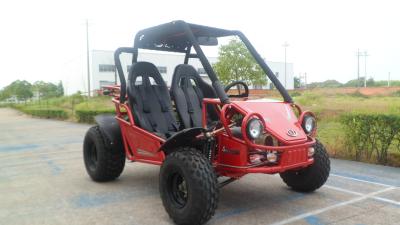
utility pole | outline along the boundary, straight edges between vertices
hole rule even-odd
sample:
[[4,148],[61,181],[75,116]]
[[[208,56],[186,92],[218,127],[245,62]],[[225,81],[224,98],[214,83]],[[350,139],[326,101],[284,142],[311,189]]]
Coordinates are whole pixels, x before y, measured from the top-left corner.
[[307,89],[307,73],[304,73],[305,81],[305,89]]
[[387,84],[389,88],[390,86],[390,72],[388,72],[388,84]]
[[360,52],[358,48],[357,53],[357,87],[359,87],[360,79],[360,63],[359,65]]
[[287,57],[286,59],[287,53],[287,47],[290,45],[285,41],[284,45],[283,43],[284,51],[284,67],[285,65],[284,72],[284,76],[285,74],[284,78],[285,88],[287,88]]
[[364,51],[364,55],[362,56],[366,57],[364,59],[364,65],[365,69],[364,67],[365,72],[364,70],[365,74],[364,83],[364,87],[368,86],[366,85],[367,81],[367,56],[369,56],[367,53],[367,51]]
[[89,34],[88,23],[88,19],[86,19],[86,45],[87,49],[86,47],[87,59],[87,74],[88,90],[88,96],[89,98],[91,94],[90,91],[90,67],[89,63],[90,65],[89,56]]
[[304,87],[306,90],[307,86],[307,73],[301,74],[303,73],[299,73],[300,84],[303,79],[304,81]]

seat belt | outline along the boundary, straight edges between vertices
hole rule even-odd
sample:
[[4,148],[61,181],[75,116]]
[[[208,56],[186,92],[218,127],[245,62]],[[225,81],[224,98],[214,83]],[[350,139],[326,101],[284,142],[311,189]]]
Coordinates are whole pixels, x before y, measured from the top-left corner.
[[151,109],[149,105],[145,95],[141,94],[144,93],[146,93],[145,87],[149,87],[150,82],[148,78],[146,77],[142,77],[143,83],[145,85],[139,85],[139,94],[141,97],[143,104],[143,112],[149,116],[146,116],[146,117],[150,123],[151,126],[155,132],[162,134],[162,132],[158,129],[157,124],[155,121],[151,112]]
[[165,118],[168,122],[168,130],[174,132],[178,131],[179,129],[176,123],[175,124],[175,120],[173,117],[171,111],[170,113],[170,109],[165,101],[162,100],[161,95],[158,88],[163,86],[156,85],[152,85],[152,87],[161,106],[162,111]]
[[190,80],[186,78],[185,79],[184,85],[182,89],[184,93],[188,108],[188,112],[190,117],[191,122],[190,126],[193,127],[195,126],[195,121],[197,121],[197,118],[193,108],[193,106],[190,101],[190,99],[188,95],[188,88]]
[[202,101],[204,97],[201,91],[197,86],[193,86],[193,88],[195,91],[199,101],[200,107],[201,108],[203,107],[203,103]]

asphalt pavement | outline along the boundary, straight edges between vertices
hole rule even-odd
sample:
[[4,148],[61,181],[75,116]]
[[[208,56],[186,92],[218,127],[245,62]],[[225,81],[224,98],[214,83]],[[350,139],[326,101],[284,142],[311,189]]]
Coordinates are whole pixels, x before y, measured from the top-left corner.
[[[82,157],[82,144],[84,135],[90,125],[61,121],[39,119],[24,115],[14,110],[1,108],[0,113],[0,224],[109,224],[154,225],[172,224],[162,205],[158,190],[159,166],[128,162],[120,178],[115,181],[107,183],[94,183],[86,174]],[[332,170],[328,182],[319,190],[310,194],[297,193],[287,188],[278,175],[249,175],[221,189],[219,205],[215,215],[208,224],[231,225],[292,224],[400,224],[400,168],[394,168],[349,161],[332,159]]]

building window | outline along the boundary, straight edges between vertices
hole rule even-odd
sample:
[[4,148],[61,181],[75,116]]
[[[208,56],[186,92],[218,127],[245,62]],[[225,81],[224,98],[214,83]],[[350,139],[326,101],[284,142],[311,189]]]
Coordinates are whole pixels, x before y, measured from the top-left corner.
[[101,80],[100,79],[99,84],[100,87],[109,86],[115,85],[115,81],[109,81]]
[[204,68],[198,68],[197,71],[200,75],[202,74],[206,74],[206,72]]
[[158,66],[157,68],[160,73],[167,73],[167,67],[163,66]]
[[[158,71],[161,73],[167,73],[167,67],[163,66],[159,66],[158,68],[157,66]],[[130,70],[132,66],[133,65],[127,65],[127,70],[128,74]]]
[[115,66],[111,64],[99,64],[99,72],[115,72]]

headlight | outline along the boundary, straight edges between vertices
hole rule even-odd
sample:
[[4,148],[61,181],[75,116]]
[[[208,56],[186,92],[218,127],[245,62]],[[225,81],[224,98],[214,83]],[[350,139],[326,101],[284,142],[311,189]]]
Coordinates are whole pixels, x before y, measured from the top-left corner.
[[247,136],[252,139],[256,139],[259,138],[262,133],[264,128],[262,122],[258,119],[254,118],[250,120],[247,125]]
[[316,126],[316,121],[314,117],[310,115],[308,115],[304,117],[302,124],[302,126],[304,130],[307,134],[309,134],[313,132]]

